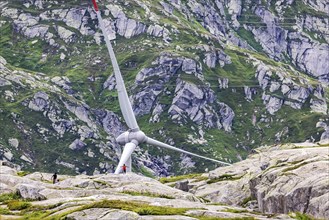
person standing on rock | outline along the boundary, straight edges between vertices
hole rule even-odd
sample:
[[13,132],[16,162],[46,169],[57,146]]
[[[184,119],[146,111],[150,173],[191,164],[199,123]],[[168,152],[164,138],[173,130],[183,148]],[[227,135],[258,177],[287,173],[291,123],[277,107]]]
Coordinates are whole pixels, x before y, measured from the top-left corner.
[[54,185],[57,181],[57,172],[55,172],[52,177],[53,183]]
[[124,163],[122,167],[123,173],[126,173],[127,167]]

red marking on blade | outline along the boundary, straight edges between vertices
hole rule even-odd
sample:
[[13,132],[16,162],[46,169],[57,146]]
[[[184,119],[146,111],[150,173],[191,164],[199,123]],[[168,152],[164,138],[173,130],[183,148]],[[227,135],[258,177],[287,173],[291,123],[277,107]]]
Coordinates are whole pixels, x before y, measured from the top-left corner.
[[94,7],[95,11],[98,11],[98,6],[96,2],[96,0],[92,0]]

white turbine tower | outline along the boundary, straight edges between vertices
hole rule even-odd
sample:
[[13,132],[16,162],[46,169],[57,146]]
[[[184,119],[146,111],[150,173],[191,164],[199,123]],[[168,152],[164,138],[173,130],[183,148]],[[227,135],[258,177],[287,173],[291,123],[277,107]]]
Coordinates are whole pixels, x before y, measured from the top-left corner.
[[119,102],[122,114],[126,123],[129,128],[129,130],[123,133],[116,138],[116,140],[119,144],[124,145],[124,148],[118,166],[115,171],[115,174],[119,174],[122,166],[126,164],[128,172],[131,172],[131,155],[136,147],[140,144],[145,143],[159,147],[165,148],[208,160],[226,165],[230,165],[231,164],[199,155],[177,148],[148,137],[140,130],[138,125],[130,103],[121,73],[111,44],[108,38],[102,18],[96,0],[92,0],[94,8],[96,12],[100,28],[101,28],[109,53],[111,60],[115,76]]

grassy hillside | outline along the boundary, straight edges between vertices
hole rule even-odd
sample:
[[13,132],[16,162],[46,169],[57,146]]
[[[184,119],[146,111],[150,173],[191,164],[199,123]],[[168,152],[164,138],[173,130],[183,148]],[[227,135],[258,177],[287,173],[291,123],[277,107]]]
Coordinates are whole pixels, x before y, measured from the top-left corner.
[[[308,84],[316,86],[318,82],[316,78],[308,76],[296,68],[291,59],[276,61],[268,56],[251,31],[243,26],[232,28],[227,6],[224,7],[227,14],[226,29],[234,32],[235,36],[249,44],[249,48],[233,47],[231,42],[213,35],[203,20],[195,14],[184,15],[184,7],[191,9],[187,1],[182,1],[182,9],[174,8],[171,16],[164,12],[160,3],[151,1],[146,4],[148,9],[157,17],[157,23],[169,30],[171,41],[166,43],[162,37],[156,37],[145,33],[129,38],[117,35],[113,45],[129,94],[133,95],[143,90],[146,86],[135,86],[136,75],[144,68],[154,67],[154,61],[165,53],[181,58],[193,58],[202,68],[203,81],[192,74],[181,73],[176,77],[194,84],[201,88],[209,88],[214,92],[217,101],[227,104],[235,113],[231,131],[198,125],[187,119],[182,125],[169,118],[168,111],[173,101],[176,85],[175,77],[166,83],[163,91],[171,91],[171,95],[162,91],[157,99],[165,107],[159,123],[150,123],[151,114],[136,118],[141,128],[145,133],[162,141],[167,141],[170,137],[178,147],[206,156],[233,162],[246,157],[253,148],[263,145],[276,143],[301,142],[311,138],[318,141],[324,129],[315,127],[318,121],[327,119],[327,115],[312,112],[310,106],[310,98],[302,105],[302,109],[297,110],[285,105],[273,115],[269,114],[262,98],[264,92],[274,97],[289,100],[279,91],[269,93],[269,88],[261,88],[256,77],[257,67],[254,62],[261,62],[274,71],[270,82],[280,79],[274,72],[283,72],[298,85],[305,86],[300,79],[307,79]],[[60,171],[64,173],[85,172],[91,174],[100,163],[109,163],[113,168],[117,161],[117,155],[114,149],[113,134],[106,133],[101,125],[97,123],[98,138],[93,137],[83,140],[86,145],[82,151],[74,151],[67,148],[79,135],[73,128],[61,136],[57,134],[45,113],[31,110],[26,105],[39,90],[48,94],[52,103],[56,105],[64,118],[73,120],[77,128],[87,123],[76,118],[63,104],[66,99],[76,103],[85,103],[92,111],[101,109],[111,111],[121,117],[116,91],[104,89],[104,83],[112,73],[112,68],[104,42],[97,46],[93,35],[82,35],[80,31],[59,20],[40,20],[39,24],[49,25],[48,32],[53,34],[57,45],[51,45],[41,37],[27,38],[17,27],[12,18],[2,15],[0,29],[0,55],[7,60],[7,68],[13,71],[23,70],[37,76],[39,72],[44,74],[40,82],[51,85],[50,79],[56,76],[67,76],[70,82],[72,95],[63,89],[58,92],[49,91],[46,87],[23,86],[15,84],[0,87],[0,148],[10,150],[13,154],[13,163],[23,165],[29,170]],[[196,164],[189,168],[182,168],[181,155],[151,147],[141,146],[141,151],[135,154],[135,171],[145,171],[140,162],[144,151],[147,151],[154,164],[161,164],[157,155],[170,155],[170,159],[164,160],[170,173],[202,172],[206,168],[213,168],[218,165],[203,160],[193,159]],[[33,16],[38,16],[43,12],[58,9],[87,8],[90,4],[78,5],[77,1],[66,1],[61,4],[44,3],[43,8],[32,5],[28,7],[22,5],[20,1],[10,1],[5,7],[18,9],[18,13],[27,13]],[[133,1],[117,3],[128,17],[148,25],[155,24],[145,8]],[[221,66],[217,63],[216,68],[209,68],[204,62],[207,52],[206,47],[223,52],[229,57],[231,62]],[[66,42],[61,38],[56,30],[59,25],[75,33],[74,42]],[[239,19],[240,23],[260,22],[260,18],[253,16],[248,18],[253,8],[244,9]],[[313,13],[309,6],[297,3],[288,8],[285,13],[293,12],[298,9],[307,14]],[[88,24],[93,31],[99,32],[96,20],[89,17]],[[228,78],[228,88],[223,89],[219,88],[218,79]],[[252,100],[246,100],[245,85],[254,90]],[[20,144],[18,150],[8,143],[11,138],[17,138]],[[108,154],[107,158],[99,149],[99,143],[106,143]],[[27,163],[20,159],[22,154],[29,154],[34,163]],[[5,96],[5,91],[13,91],[15,99],[11,101]],[[66,167],[55,162],[62,161],[75,165],[76,169]],[[195,139],[205,139],[203,143],[192,143],[191,136]],[[93,158],[86,156],[88,148],[95,154]],[[112,14],[103,12],[105,18],[115,19]],[[47,129],[46,133],[39,133],[40,127]],[[107,3],[102,2],[100,9],[104,10]],[[65,58],[61,60],[61,54],[65,54]],[[111,168],[104,169],[99,172],[105,172]],[[204,135],[200,134],[199,130],[203,131]],[[270,5],[272,12],[275,9]],[[0,77],[4,74],[0,71]],[[96,120],[94,115],[90,116]]]

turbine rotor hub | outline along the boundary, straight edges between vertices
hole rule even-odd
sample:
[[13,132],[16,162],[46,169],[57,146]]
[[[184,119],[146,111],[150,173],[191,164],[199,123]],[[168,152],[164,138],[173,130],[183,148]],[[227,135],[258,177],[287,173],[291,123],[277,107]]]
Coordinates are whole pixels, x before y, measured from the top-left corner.
[[137,131],[127,131],[119,135],[116,139],[116,140],[119,144],[124,145],[127,143],[131,142],[137,145],[146,141],[147,139],[145,133],[139,130]]

